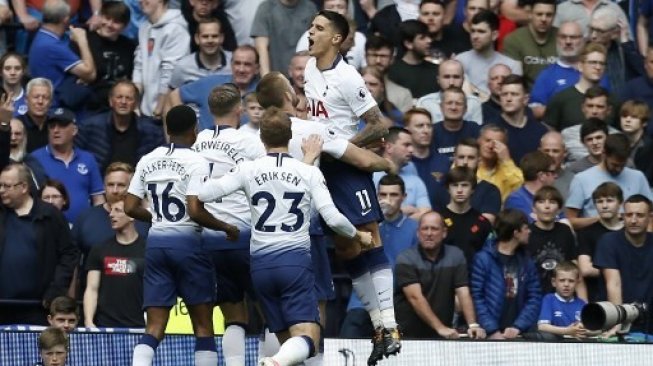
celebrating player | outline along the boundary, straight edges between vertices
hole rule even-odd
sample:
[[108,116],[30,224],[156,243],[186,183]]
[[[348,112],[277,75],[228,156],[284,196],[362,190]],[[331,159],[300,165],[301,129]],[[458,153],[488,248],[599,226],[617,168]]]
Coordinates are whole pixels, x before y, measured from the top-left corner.
[[[202,230],[202,244],[204,249],[211,252],[217,279],[217,302],[225,319],[226,328],[222,340],[225,362],[226,366],[245,365],[245,337],[248,320],[244,296],[246,292],[252,296],[253,292],[249,271],[250,262],[249,251],[251,216],[248,202],[243,192],[239,191],[227,196],[216,202],[208,202],[204,205],[210,213],[218,219],[238,227],[240,231],[238,243],[229,242],[222,231]],[[265,156],[265,149],[257,135],[246,133],[238,129],[241,115],[243,111],[240,93],[234,84],[225,84],[212,89],[208,99],[209,108],[214,118],[215,127],[201,132],[192,148],[209,161],[210,178],[220,178],[238,164]]]
[[[238,236],[238,228],[215,219],[197,198],[198,190],[202,181],[209,176],[208,164],[200,155],[189,148],[196,140],[197,119],[194,111],[189,106],[176,106],[167,113],[166,128],[171,144],[156,149],[142,158],[137,165],[125,202],[125,212],[135,219],[152,223],[147,240],[145,259],[146,263],[144,275],[144,304],[147,314],[146,332],[134,349],[133,366],[151,366],[157,346],[163,338],[171,307],[175,304],[177,295],[181,297],[188,307],[196,339],[195,352],[195,365],[202,366],[216,365],[218,357],[213,331],[212,314],[215,297],[215,276],[211,261],[202,250],[200,232],[200,226],[226,232],[229,239],[236,240]],[[141,200],[148,195],[150,211],[141,206]]]
[[[367,364],[374,365],[382,358],[400,352],[401,345],[394,314],[393,297],[393,278],[389,263],[381,246],[378,224],[382,217],[371,174],[336,160],[324,159],[321,166],[329,190],[333,196],[335,205],[359,229],[372,233],[374,248],[362,250],[361,246],[348,239],[335,236],[336,253],[345,260],[345,266],[351,277],[354,289],[369,313],[375,328],[374,345]],[[379,141],[387,131],[382,121],[381,112],[359,73],[344,61],[339,51],[341,43],[346,39],[349,32],[347,20],[341,15],[330,11],[320,11],[313,20],[309,30],[309,52],[311,56],[305,68],[305,91],[312,119],[326,125],[340,137],[348,139],[356,145],[365,146]],[[356,133],[359,119],[363,119],[367,124],[360,133]]]
[[372,241],[370,233],[359,231],[337,210],[325,185],[323,176],[317,167],[307,165],[291,157],[288,153],[288,143],[292,135],[290,118],[283,110],[273,107],[266,110],[261,120],[260,135],[269,156],[250,162],[243,162],[222,178],[205,182],[198,197],[204,202],[209,202],[242,189],[250,201],[253,226],[250,245],[251,259],[251,275],[270,330],[276,333],[282,345],[277,354],[261,360],[259,366],[281,366],[298,364],[315,354],[315,346],[319,341],[319,317],[314,289],[314,277],[310,255],[309,220],[312,203],[328,225],[340,235],[357,240],[368,246]]

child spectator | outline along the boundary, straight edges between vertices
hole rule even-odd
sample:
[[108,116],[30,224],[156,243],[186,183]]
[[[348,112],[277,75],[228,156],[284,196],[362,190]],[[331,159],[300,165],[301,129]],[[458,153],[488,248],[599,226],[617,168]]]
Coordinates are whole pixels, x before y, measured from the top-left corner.
[[563,262],[558,264],[554,271],[554,275],[551,282],[552,286],[555,288],[555,292],[547,294],[543,297],[542,302],[541,310],[538,322],[538,331],[559,336],[563,336],[567,335],[579,339],[587,337],[587,331],[580,321],[580,317],[581,311],[586,302],[576,296],[576,286],[580,278],[580,272],[578,267],[572,262]]
[[259,135],[259,126],[262,114],[264,110],[261,106],[258,101],[256,92],[251,92],[245,96],[243,101],[245,109],[245,113],[249,122],[241,127],[239,128],[245,132],[251,133],[257,136]]
[[630,143],[631,150],[630,157],[635,167],[643,172],[649,181],[649,184],[653,183],[653,168],[650,158],[653,153],[653,140],[650,136],[646,134],[647,123],[649,118],[649,107],[645,102],[638,100],[627,100],[622,106],[620,112],[620,126],[623,133],[627,136]]
[[62,329],[53,326],[46,329],[39,335],[38,344],[42,362],[37,365],[50,366],[60,366],[65,364],[69,349],[69,342],[67,334]]
[[599,269],[593,267],[593,261],[596,251],[597,244],[599,240],[604,234],[617,231],[623,229],[624,225],[619,213],[621,205],[623,202],[623,193],[621,189],[617,184],[610,182],[605,182],[597,187],[591,195],[598,212],[598,221],[588,226],[577,231],[578,245],[578,265],[587,288],[589,302],[601,301],[605,301],[607,297],[606,293],[605,284]]
[[72,331],[76,328],[79,321],[79,316],[76,301],[68,296],[60,296],[51,301],[49,312],[47,319],[51,327],[56,327],[61,329],[68,333]]
[[[531,233],[528,242],[527,249],[535,262],[539,274],[542,291],[546,293],[553,291],[552,283],[553,273],[557,265],[565,261],[576,261],[578,255],[575,238],[569,226],[556,220],[564,204],[562,196],[558,190],[551,186],[544,186],[535,193],[532,205],[536,220],[530,225]],[[585,287],[583,283],[579,281],[578,290],[580,297],[587,299]]]

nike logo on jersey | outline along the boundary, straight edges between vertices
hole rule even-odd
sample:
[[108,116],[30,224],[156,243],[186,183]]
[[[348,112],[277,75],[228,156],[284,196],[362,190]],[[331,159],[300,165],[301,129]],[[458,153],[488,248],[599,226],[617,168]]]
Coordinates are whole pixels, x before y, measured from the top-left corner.
[[364,216],[365,216],[372,211],[370,210],[372,209],[369,209],[361,211],[361,215]]

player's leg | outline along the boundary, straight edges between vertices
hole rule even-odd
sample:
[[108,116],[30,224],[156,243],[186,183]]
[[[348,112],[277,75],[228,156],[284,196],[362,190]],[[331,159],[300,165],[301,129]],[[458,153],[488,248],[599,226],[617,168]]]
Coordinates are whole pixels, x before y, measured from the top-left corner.
[[218,304],[222,312],[225,322],[225,331],[222,338],[222,347],[226,366],[245,365],[245,345],[246,331],[248,323],[247,308],[245,302],[241,301],[236,303],[222,302]]
[[247,307],[245,301],[245,292],[251,292],[250,259],[249,249],[238,249],[236,250],[221,250],[213,252],[213,264],[216,272],[217,294],[217,302],[225,320],[225,332],[222,338],[222,347],[226,366],[236,366],[245,364],[245,354],[246,330],[249,322]]
[[149,307],[146,309],[147,317],[147,321],[145,334],[143,335],[134,349],[132,366],[148,366],[152,365],[155,352],[159,344],[164,337],[164,332],[168,321],[170,309],[169,307]]
[[145,334],[143,335],[134,349],[132,366],[148,366],[152,365],[155,352],[159,344],[164,337],[164,333],[168,320],[170,308],[176,303],[176,293],[174,277],[174,273],[168,265],[167,254],[164,249],[154,248],[146,250],[145,257],[144,286],[144,307],[147,313],[147,321]]
[[[295,365],[305,361],[316,354],[316,347],[319,343],[320,333],[318,303],[314,289],[315,281],[312,269],[296,266],[291,266],[283,268],[266,271],[273,280],[275,291],[259,291],[261,304],[268,318],[275,316],[275,319],[270,319],[271,328],[277,335],[281,339],[285,338],[284,330],[288,329],[290,336],[281,346],[278,352],[273,357],[261,359],[260,365],[273,365],[278,366]],[[253,277],[258,288],[260,273],[253,272]]]
[[214,307],[212,302],[203,304],[189,305],[188,308],[193,328],[194,334],[196,338],[195,353],[195,366],[214,366],[218,363],[217,351],[214,336],[214,330],[212,317]]
[[196,252],[176,251],[175,262],[177,268],[176,279],[177,287],[180,295],[188,307],[196,339],[195,352],[195,366],[214,366],[218,363],[217,349],[214,337],[212,315],[215,302],[215,274],[209,253],[200,251]]
[[[311,235],[311,258],[313,266],[313,272],[315,276],[315,291],[318,302],[320,325],[321,332],[326,328],[326,311],[327,301],[335,299],[335,292],[328,254],[327,248],[333,237],[323,235]],[[321,335],[319,344],[316,344],[317,352],[316,358],[321,360],[324,351],[323,338]]]
[[320,339],[320,326],[316,323],[300,323],[292,325],[289,329],[290,338],[282,344],[278,353],[271,357],[262,359],[259,365],[264,366],[279,366],[296,365],[304,362],[308,364],[308,360],[312,357],[316,355],[316,347],[319,343]]

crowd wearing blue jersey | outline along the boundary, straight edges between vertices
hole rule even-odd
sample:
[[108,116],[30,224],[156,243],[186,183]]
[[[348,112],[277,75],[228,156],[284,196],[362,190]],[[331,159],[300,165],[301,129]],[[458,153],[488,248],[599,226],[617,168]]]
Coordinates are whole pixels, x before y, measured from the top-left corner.
[[[441,0],[247,0],[170,1],[0,0],[0,26],[20,25],[20,32],[0,32],[0,259],[1,275],[0,282],[0,324],[28,323],[47,324],[45,308],[20,304],[47,303],[62,294],[84,302],[88,257],[93,249],[112,238],[110,205],[128,195],[125,211],[140,220],[135,229],[145,242],[142,304],[150,322],[135,351],[134,366],[149,364],[162,337],[161,321],[179,296],[198,309],[196,364],[217,359],[206,315],[219,305],[225,318],[224,357],[227,366],[245,363],[245,335],[264,331],[246,302],[259,302],[267,331],[278,334],[282,350],[263,354],[262,365],[287,365],[304,359],[319,364],[323,336],[369,337],[374,340],[368,366],[399,352],[403,314],[395,314],[394,261],[406,249],[418,260],[419,218],[436,210],[450,236],[444,243],[463,249],[473,291],[473,265],[492,270],[492,277],[472,299],[480,324],[466,324],[462,312],[440,322],[424,321],[431,330],[411,334],[439,334],[437,324],[447,324],[461,332],[491,324],[494,337],[543,335],[546,340],[597,336],[583,328],[577,313],[586,300],[653,303],[653,278],[649,274],[652,224],[639,214],[651,208],[653,177],[653,124],[648,124],[653,108],[652,5],[646,0],[626,13],[612,3],[544,0],[506,3],[496,10],[483,0],[459,0],[455,17]],[[512,254],[502,253],[495,237],[497,216],[513,208],[525,213],[533,231]],[[288,114],[288,151],[273,151],[263,142],[261,108],[269,119]],[[523,284],[549,290],[532,308],[514,275],[530,269],[531,259],[546,274]],[[453,167],[467,167],[476,179],[467,197],[447,184]],[[577,296],[563,295],[550,275],[574,272],[566,261],[576,265]],[[608,219],[605,184],[619,188],[620,220]],[[180,139],[175,123],[192,118],[197,120],[197,139]],[[303,279],[284,293],[298,302],[284,303],[275,290],[294,276]],[[403,301],[399,311],[409,306],[418,313],[437,303]],[[494,226],[485,246],[478,246],[486,226]],[[635,325],[636,331],[653,332],[651,323]],[[386,183],[402,190],[389,199]],[[464,233],[455,220],[473,223]],[[482,311],[500,315],[490,322]],[[527,316],[517,317],[528,302]],[[457,244],[452,238],[474,238]],[[614,336],[616,328],[598,336]]]

